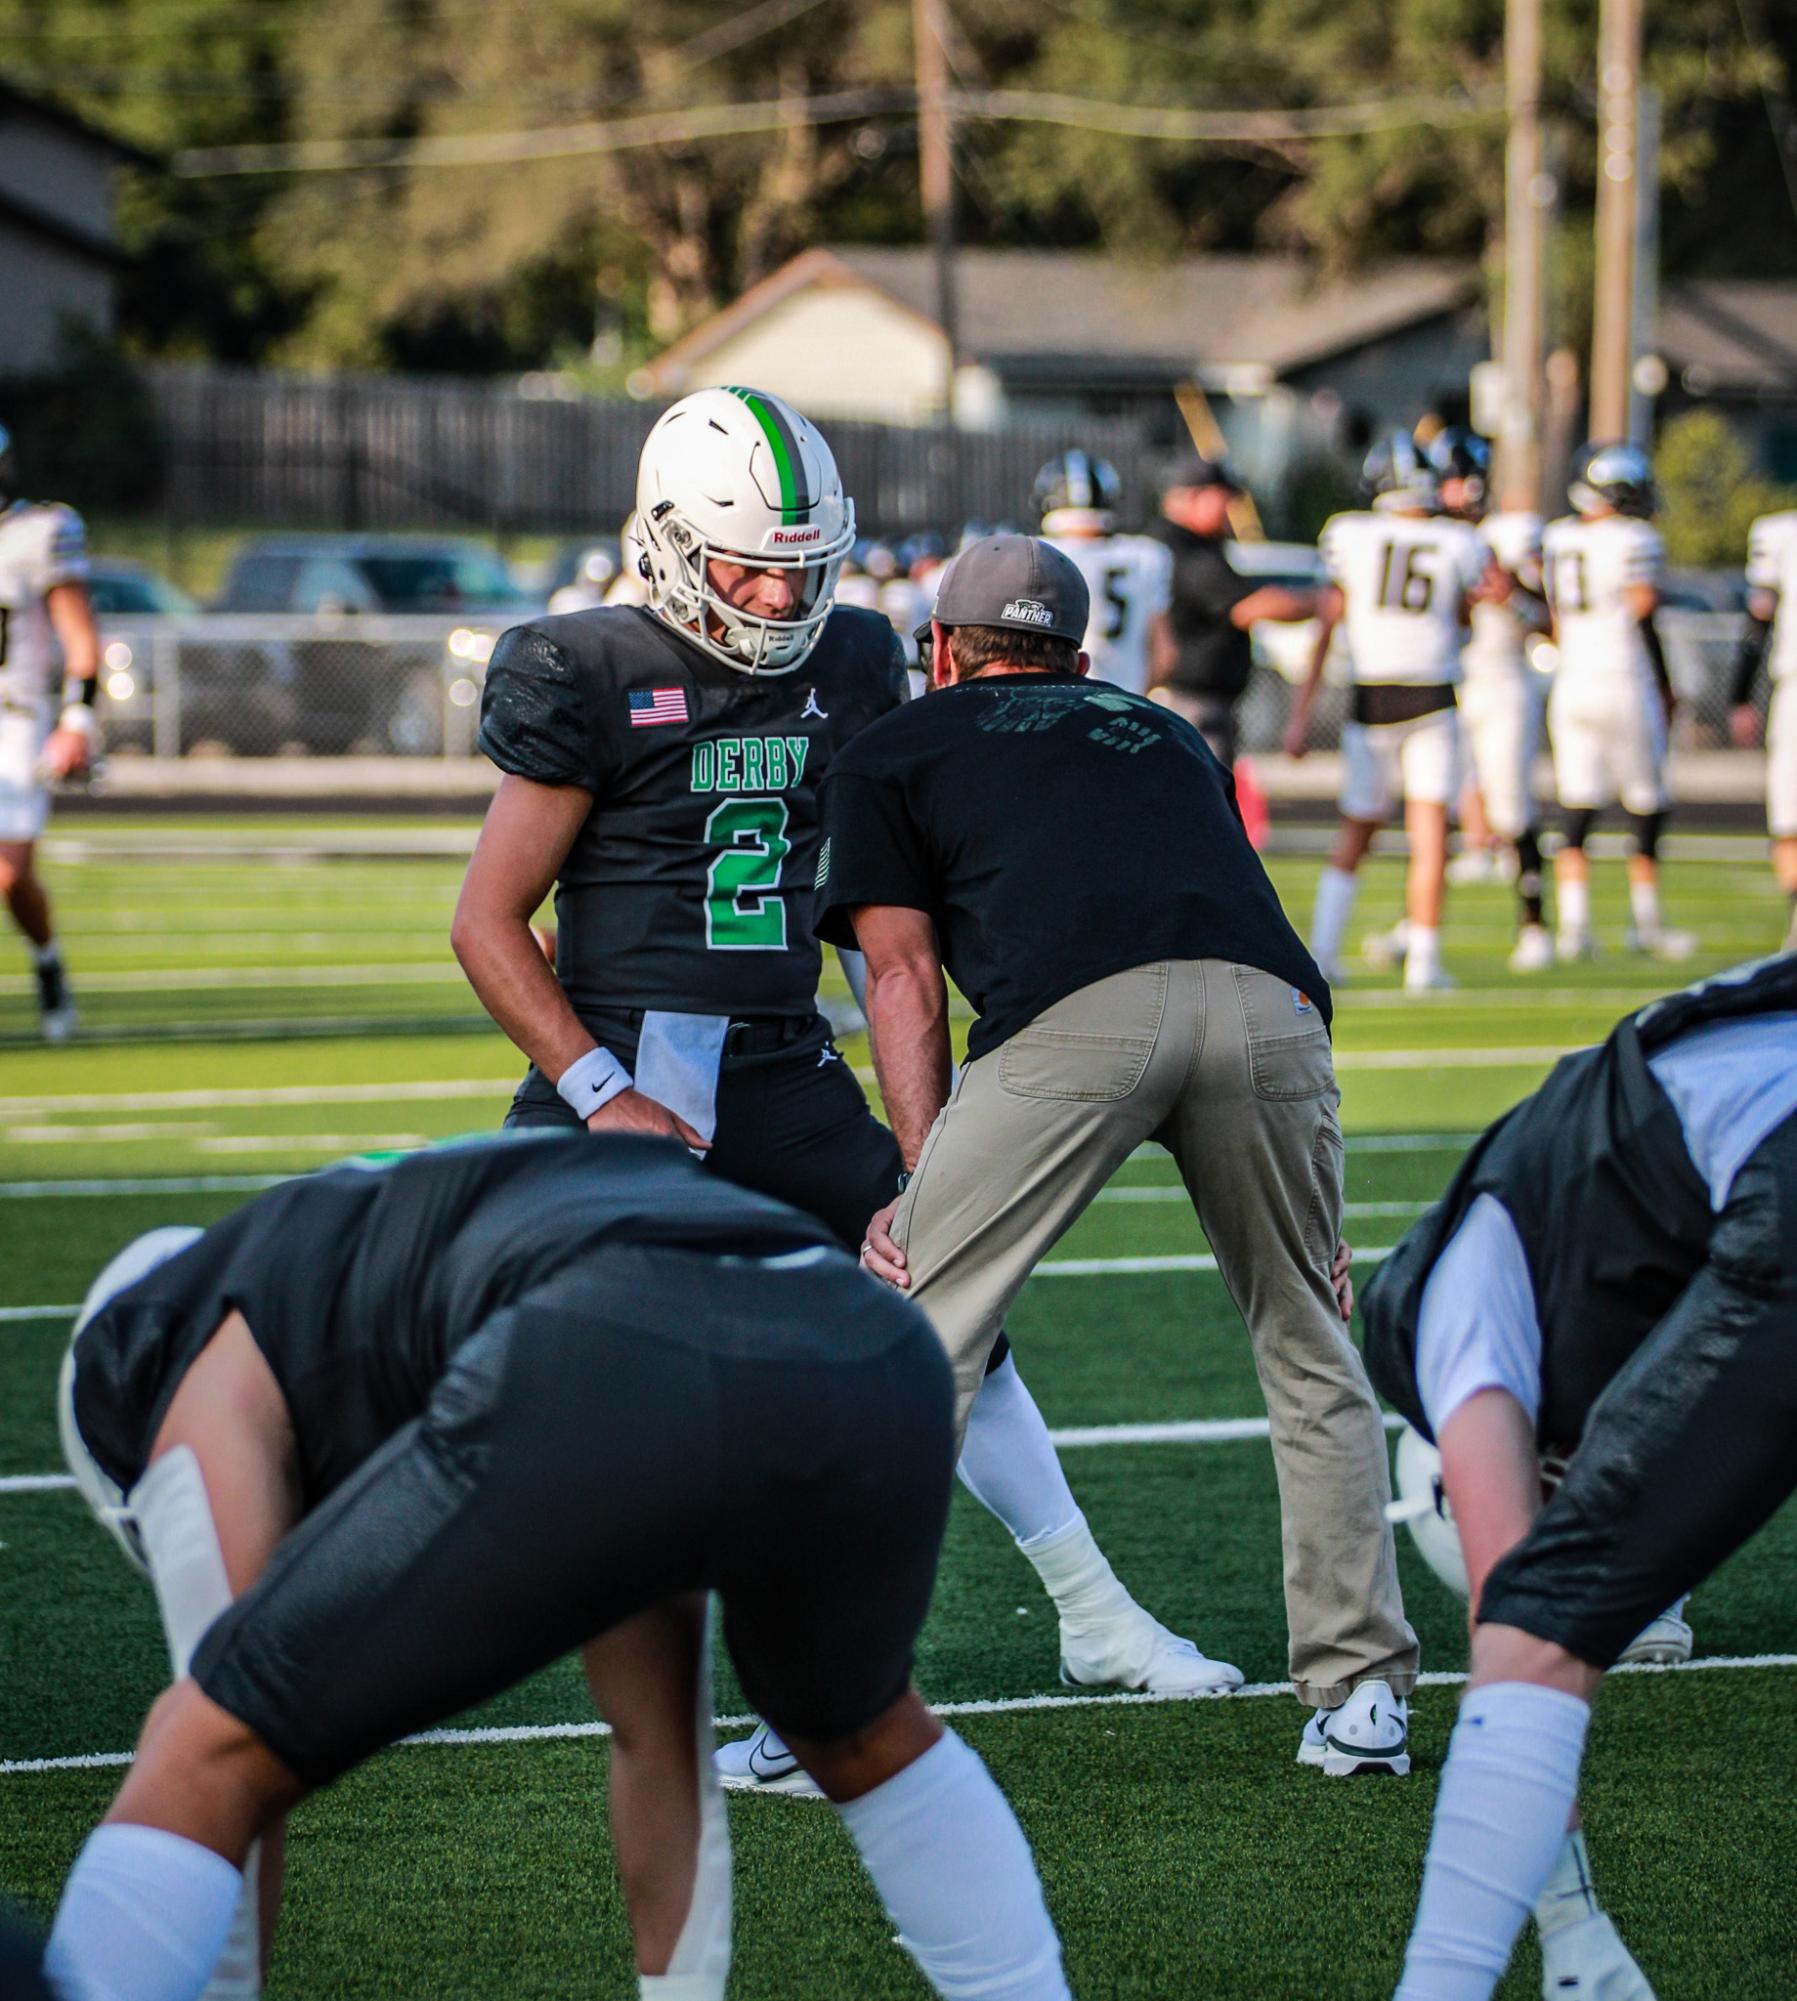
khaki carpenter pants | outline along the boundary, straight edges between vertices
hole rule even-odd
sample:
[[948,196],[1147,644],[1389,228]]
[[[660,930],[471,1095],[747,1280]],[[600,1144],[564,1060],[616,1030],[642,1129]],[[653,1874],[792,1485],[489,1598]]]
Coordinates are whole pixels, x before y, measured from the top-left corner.
[[928,1137],[893,1224],[914,1276],[910,1297],[929,1314],[954,1364],[962,1431],[1000,1326],[1027,1276],[1139,1144],[1155,1139],[1172,1153],[1231,1296],[1246,1322],[1269,1417],[1280,1499],[1291,1675],[1302,1701],[1333,1708],[1363,1679],[1382,1678],[1404,1695],[1416,1678],[1416,1639],[1404,1618],[1386,1505],[1391,1493],[1384,1427],[1364,1368],[1341,1320],[1329,1274],[1342,1216],[1343,1149],[1329,1039],[1320,1012],[1288,983],[1247,965],[1202,959],[1148,964],[1095,982],[1052,1006],[994,1052],[970,1064]]

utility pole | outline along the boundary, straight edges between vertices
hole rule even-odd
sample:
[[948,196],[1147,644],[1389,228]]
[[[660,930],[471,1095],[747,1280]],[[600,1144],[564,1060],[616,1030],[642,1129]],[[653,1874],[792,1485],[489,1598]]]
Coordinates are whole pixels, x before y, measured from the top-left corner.
[[1545,276],[1548,223],[1555,187],[1546,169],[1541,115],[1542,67],[1542,0],[1506,0],[1506,94],[1507,98],[1505,300],[1502,354],[1504,397],[1496,483],[1498,505],[1537,508],[1541,503],[1541,449],[1545,340]]
[[1629,437],[1645,447],[1652,438],[1654,401],[1665,383],[1665,368],[1657,353],[1660,283],[1659,164],[1662,119],[1660,93],[1652,87],[1643,87],[1638,96],[1636,159],[1636,227],[1633,281]]
[[950,104],[944,0],[913,0],[914,53],[919,117],[920,197],[933,256],[937,318],[946,341],[945,415],[952,424],[955,414],[955,379],[960,357],[955,261],[953,159],[954,133]]
[[1641,0],[1600,0],[1599,53],[1598,169],[1595,224],[1595,288],[1591,370],[1590,427],[1593,438],[1611,440],[1628,437],[1634,357],[1634,317],[1639,199],[1638,193],[1639,77],[1642,48]]

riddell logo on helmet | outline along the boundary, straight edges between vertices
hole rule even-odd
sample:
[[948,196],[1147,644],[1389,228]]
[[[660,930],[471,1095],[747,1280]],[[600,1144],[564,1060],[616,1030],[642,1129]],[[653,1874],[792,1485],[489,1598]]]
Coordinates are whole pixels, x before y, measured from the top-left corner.
[[1049,627],[1054,622],[1053,615],[1049,608],[1038,601],[1027,599],[1017,599],[1006,603],[1001,616],[1006,621]]
[[818,525],[792,530],[774,530],[768,539],[772,547],[804,546],[821,540],[823,531]]

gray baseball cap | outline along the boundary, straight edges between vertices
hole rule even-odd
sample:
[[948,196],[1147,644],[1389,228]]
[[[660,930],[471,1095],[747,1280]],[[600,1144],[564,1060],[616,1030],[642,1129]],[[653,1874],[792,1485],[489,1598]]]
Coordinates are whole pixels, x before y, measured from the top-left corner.
[[982,626],[1042,632],[1078,643],[1084,641],[1089,615],[1089,590],[1079,570],[1064,554],[1042,539],[1013,534],[987,536],[963,549],[943,571],[931,616],[945,627]]

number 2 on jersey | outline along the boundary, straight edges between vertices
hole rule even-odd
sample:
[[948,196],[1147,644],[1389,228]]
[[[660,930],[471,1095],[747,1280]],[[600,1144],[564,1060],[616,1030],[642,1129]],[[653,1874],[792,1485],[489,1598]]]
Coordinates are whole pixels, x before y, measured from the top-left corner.
[[786,907],[779,893],[783,863],[792,846],[786,835],[789,813],[785,802],[776,798],[734,798],[719,805],[706,820],[705,839],[721,849],[707,873],[706,944],[709,950],[785,950],[787,941]]

